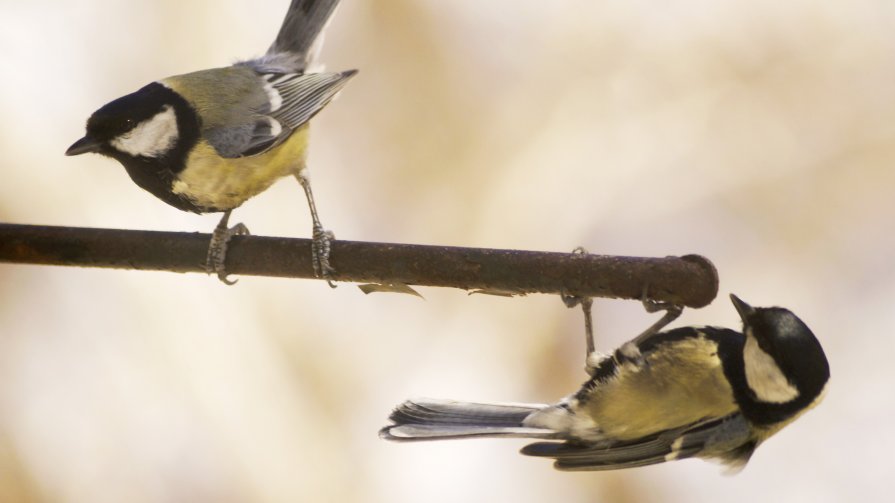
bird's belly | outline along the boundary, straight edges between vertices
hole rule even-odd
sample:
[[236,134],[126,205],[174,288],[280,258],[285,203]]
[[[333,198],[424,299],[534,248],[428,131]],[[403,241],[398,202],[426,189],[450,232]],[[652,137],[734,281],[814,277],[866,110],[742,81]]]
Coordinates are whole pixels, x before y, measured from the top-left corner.
[[719,359],[713,353],[716,349],[701,338],[677,343],[665,351],[657,351],[647,356],[645,365],[625,364],[620,366],[618,377],[595,389],[584,405],[588,415],[606,436],[622,440],[638,439],[661,430],[688,425],[709,417],[723,417],[737,410],[732,390],[725,377]]
[[270,151],[254,156],[229,159],[218,156],[212,147],[204,142],[200,142],[190,153],[187,159],[186,168],[178,174],[171,186],[172,192],[188,199],[197,206],[209,211],[224,211],[238,207],[247,200],[269,188],[278,179],[293,173],[298,173],[305,166],[305,151],[307,143],[307,127],[294,132],[287,140]]

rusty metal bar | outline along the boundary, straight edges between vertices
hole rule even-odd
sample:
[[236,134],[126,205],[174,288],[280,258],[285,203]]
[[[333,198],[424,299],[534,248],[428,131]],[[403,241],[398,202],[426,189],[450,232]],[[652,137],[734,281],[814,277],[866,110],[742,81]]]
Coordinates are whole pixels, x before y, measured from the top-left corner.
[[[713,301],[718,289],[718,272],[709,260],[699,255],[677,257],[649,258],[381,243],[335,240],[332,246],[331,260],[337,281],[446,287],[516,294],[540,293],[553,294],[566,293],[587,297],[640,299],[646,287],[649,299],[690,307],[702,307]],[[0,262],[51,265],[187,272],[203,272],[210,234],[0,224]],[[314,278],[311,260],[311,240],[304,239],[252,236],[236,236],[231,241],[227,258],[227,269],[230,274],[304,278]]]

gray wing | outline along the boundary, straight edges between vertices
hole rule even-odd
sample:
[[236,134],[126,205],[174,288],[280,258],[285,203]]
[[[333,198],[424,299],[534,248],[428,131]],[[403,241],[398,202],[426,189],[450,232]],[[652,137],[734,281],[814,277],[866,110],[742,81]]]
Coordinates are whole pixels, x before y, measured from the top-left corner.
[[273,98],[269,115],[278,120],[284,128],[295,129],[308,121],[328,103],[357,72],[355,69],[339,73],[291,74],[276,76],[267,80],[280,99],[279,105]]
[[575,471],[598,471],[638,467],[697,456],[718,458],[733,465],[743,465],[756,445],[751,440],[749,426],[741,415],[735,414],[726,417],[660,433],[650,437],[629,442],[604,443],[595,445],[566,442],[537,442],[524,447],[521,452],[526,455],[555,458],[556,469]]
[[230,120],[222,121],[203,130],[203,136],[223,158],[234,158],[255,155],[265,152],[288,138],[294,130],[308,122],[312,117],[326,106],[356,72],[351,70],[339,73],[293,74],[267,74],[259,76],[262,80],[259,86],[266,95],[259,103],[240,111],[238,106],[231,104]]

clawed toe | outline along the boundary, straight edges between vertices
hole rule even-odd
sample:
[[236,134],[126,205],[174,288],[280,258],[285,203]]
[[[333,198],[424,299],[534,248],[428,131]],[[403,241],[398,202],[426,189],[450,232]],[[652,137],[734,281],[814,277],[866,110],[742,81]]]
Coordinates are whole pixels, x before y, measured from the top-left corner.
[[326,230],[321,227],[315,226],[312,239],[312,259],[315,276],[326,280],[330,287],[335,288],[337,286],[332,279],[332,275],[336,272],[329,262],[332,241],[335,239],[334,234],[330,231]]
[[230,213],[228,210],[224,215],[218,225],[214,230],[210,241],[206,259],[205,267],[207,274],[215,274],[221,282],[230,285],[236,284],[238,280],[231,280],[228,278],[229,274],[226,270],[226,258],[229,242],[233,236],[251,234],[245,224],[239,223],[229,228],[227,226]]

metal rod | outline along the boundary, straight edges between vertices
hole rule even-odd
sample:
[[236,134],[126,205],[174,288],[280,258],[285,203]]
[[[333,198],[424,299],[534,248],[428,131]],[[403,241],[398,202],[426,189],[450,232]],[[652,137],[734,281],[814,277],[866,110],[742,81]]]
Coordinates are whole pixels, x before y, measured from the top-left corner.
[[[698,255],[678,257],[651,258],[381,243],[335,240],[332,244],[331,262],[336,271],[333,277],[336,281],[447,287],[507,294],[560,293],[589,297],[641,299],[645,288],[649,299],[695,308],[709,304],[718,292],[717,270],[709,260]],[[0,262],[34,264],[203,273],[210,234],[4,224],[0,223]],[[234,236],[230,244],[226,261],[229,274],[314,279],[310,239],[251,236]]]

